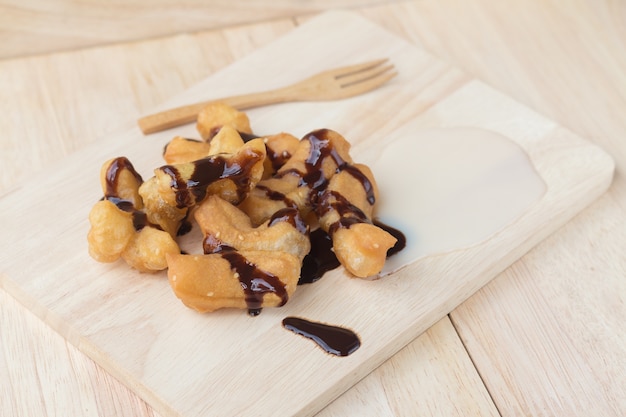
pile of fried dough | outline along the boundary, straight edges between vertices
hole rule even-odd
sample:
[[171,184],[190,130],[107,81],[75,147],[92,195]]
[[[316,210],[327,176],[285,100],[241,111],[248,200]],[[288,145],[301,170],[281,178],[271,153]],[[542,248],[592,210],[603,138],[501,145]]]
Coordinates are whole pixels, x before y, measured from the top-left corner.
[[[348,272],[355,277],[371,277],[381,272],[388,251],[397,240],[391,235],[371,222],[378,191],[373,175],[367,166],[353,162],[349,154],[350,143],[337,132],[327,129],[316,130],[299,139],[287,133],[258,137],[253,136],[248,115],[224,104],[216,103],[206,107],[199,115],[197,125],[202,140],[174,137],[164,149],[165,165],[154,169],[154,176],[144,181],[127,158],[119,157],[103,163],[100,176],[104,197],[93,206],[89,216],[91,227],[88,233],[89,254],[99,262],[114,262],[121,258],[131,267],[143,272],[167,271],[171,287],[185,305],[202,312],[228,307],[255,309],[283,305],[296,289],[304,258],[311,250],[310,231],[321,227],[331,237],[335,255]],[[196,222],[201,231],[203,254],[183,254],[176,239]]]

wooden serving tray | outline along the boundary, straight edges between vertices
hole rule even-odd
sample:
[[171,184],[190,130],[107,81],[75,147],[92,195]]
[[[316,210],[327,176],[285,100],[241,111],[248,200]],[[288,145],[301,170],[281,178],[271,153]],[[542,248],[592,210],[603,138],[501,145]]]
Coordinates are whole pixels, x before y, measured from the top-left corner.
[[[291,301],[280,309],[266,309],[259,317],[250,317],[243,311],[228,310],[202,315],[185,308],[171,291],[164,274],[149,275],[130,270],[124,263],[100,264],[88,257],[86,239],[89,209],[101,196],[98,177],[100,165],[107,159],[125,154],[145,178],[161,163],[162,146],[176,134],[197,138],[193,125],[145,137],[136,128],[116,134],[77,153],[0,198],[0,225],[5,243],[0,256],[0,282],[4,288],[76,346],[145,399],[163,416],[312,415],[453,309],[604,192],[612,180],[613,162],[603,151],[552,122],[363,19],[346,12],[328,12],[308,22],[281,39],[243,59],[167,103],[163,108],[209,98],[279,87],[324,69],[388,56],[398,69],[398,78],[373,93],[337,102],[284,104],[248,111],[254,131],[261,133],[291,132],[298,137],[321,126],[339,131],[353,143],[354,150],[372,137],[391,138],[394,131],[409,126],[413,129],[459,126],[486,128],[506,135],[525,149],[546,185],[546,194],[515,221],[487,239],[472,246],[421,259],[405,269],[377,281],[347,279],[341,270],[330,273],[317,283],[299,288]],[[353,354],[342,358],[328,355],[309,341],[283,329],[280,321],[289,314],[349,327],[358,332],[363,346]]]

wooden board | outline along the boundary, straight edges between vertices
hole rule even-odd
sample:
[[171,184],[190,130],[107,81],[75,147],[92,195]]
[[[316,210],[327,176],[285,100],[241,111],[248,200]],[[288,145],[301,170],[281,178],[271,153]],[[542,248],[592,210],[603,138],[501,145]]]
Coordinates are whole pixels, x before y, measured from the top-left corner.
[[[112,156],[127,155],[146,176],[160,161],[162,146],[174,135],[170,131],[144,138],[137,129],[121,132],[77,153],[24,184],[18,184],[0,199],[0,225],[5,241],[1,255],[1,285],[76,346],[143,397],[162,414],[187,416],[230,415],[311,415],[341,393],[438,320],[605,191],[612,179],[613,163],[604,152],[552,122],[364,20],[346,12],[332,12],[311,20],[285,37],[260,50],[165,104],[163,108],[196,100],[280,86],[326,68],[388,55],[401,74],[389,85],[373,93],[340,102],[287,104],[248,111],[256,132],[290,131],[298,136],[318,127],[334,128],[352,141],[355,148],[369,137],[390,138],[396,129],[465,125],[487,128],[504,134],[525,148],[547,186],[546,194],[520,218],[490,238],[471,247],[423,259],[396,274],[379,281],[348,280],[339,270],[315,284],[300,289],[284,308],[267,310],[254,319],[239,311],[225,311],[203,316],[187,309],[173,296],[163,274],[154,276],[132,272],[124,264],[104,265],[92,261],[86,252],[87,213],[100,196],[98,173],[101,162]],[[286,315],[297,315],[354,328],[362,339],[362,348],[347,358],[329,356],[308,341],[284,330],[279,323]],[[174,133],[197,137],[190,125]]]

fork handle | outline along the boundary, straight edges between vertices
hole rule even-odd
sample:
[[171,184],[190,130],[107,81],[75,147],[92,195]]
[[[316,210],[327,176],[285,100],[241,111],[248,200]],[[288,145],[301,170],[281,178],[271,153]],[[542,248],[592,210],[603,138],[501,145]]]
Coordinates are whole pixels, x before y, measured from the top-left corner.
[[297,98],[285,88],[278,88],[278,89],[255,93],[232,96],[220,99],[201,102],[183,106],[163,111],[142,117],[138,121],[139,127],[144,134],[148,134],[157,132],[185,124],[194,122],[202,109],[211,103],[220,102],[224,103],[239,110],[297,100]]

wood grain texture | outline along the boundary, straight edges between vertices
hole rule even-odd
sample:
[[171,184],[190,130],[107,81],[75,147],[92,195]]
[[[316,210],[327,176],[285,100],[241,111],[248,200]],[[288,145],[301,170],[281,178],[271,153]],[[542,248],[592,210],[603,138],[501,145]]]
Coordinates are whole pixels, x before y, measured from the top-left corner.
[[[4,192],[80,148],[100,140],[115,129],[131,124],[138,115],[293,28],[291,20],[267,23],[193,34],[19,59],[0,61],[0,95],[6,99],[0,100],[1,113],[11,117],[0,119],[4,133],[0,141],[1,157],[0,189]],[[22,416],[61,415],[69,417],[130,415],[140,417],[151,417],[159,415],[151,407],[18,303],[4,291],[0,290],[2,319],[0,323],[0,398],[0,416]],[[466,353],[439,347],[441,329],[433,336],[430,330],[416,341],[419,351],[436,352],[440,372],[429,375],[429,394],[420,397],[420,391],[415,392],[410,408],[416,412],[433,413],[432,404],[452,402],[450,407],[458,410],[457,416],[464,416],[471,406],[450,398],[446,390],[458,382],[473,388],[479,397],[485,398],[484,386],[475,384],[475,380],[458,372],[457,364],[467,362]],[[405,365],[419,372],[435,372],[428,361]],[[402,398],[391,395],[390,399],[402,408]],[[58,85],[61,75],[72,80]],[[3,239],[3,248],[11,244]],[[369,400],[368,407],[376,406]]]
[[[565,302],[539,309],[544,315],[535,314],[533,281],[522,268],[515,268],[527,304],[498,307],[499,318],[485,321],[495,309],[480,310],[480,304],[472,304],[473,315],[463,323],[474,328],[475,341],[493,358],[512,352],[513,360],[543,367],[543,361],[551,359],[542,346],[558,346],[565,341],[568,354],[562,358],[560,371],[532,386],[510,370],[510,364],[491,359],[494,365],[478,363],[483,378],[507,373],[509,385],[490,384],[490,389],[505,414],[511,414],[506,402],[523,402],[529,407],[541,402],[559,416],[558,406],[582,396],[602,401],[608,398],[615,409],[621,396],[619,390],[626,360],[619,348],[625,343],[618,322],[623,322],[624,291],[617,280],[624,275],[617,261],[622,260],[624,201],[623,171],[626,160],[624,113],[624,32],[626,15],[620,1],[575,1],[564,5],[553,1],[463,2],[445,0],[411,2],[360,11],[364,15],[501,90],[609,150],[617,163],[617,175],[609,194],[566,226],[574,232],[565,234],[565,239],[548,240],[537,250],[553,252],[555,257],[549,264],[534,258],[533,270],[550,266],[552,274],[541,283],[567,282],[567,273],[579,278],[579,270],[559,272],[560,259],[568,262],[572,236],[577,238],[576,261],[589,284],[584,291],[570,291]],[[20,122],[5,124],[1,141],[2,183],[8,186],[27,178],[30,172],[21,162],[27,154],[27,164],[47,164],[82,145],[65,146],[59,133],[84,144],[96,140],[101,134],[80,134],[94,129],[90,119],[109,132],[131,113],[120,111],[129,95],[135,103],[145,103],[145,110],[180,90],[179,78],[202,69],[205,58],[195,53],[184,70],[158,52],[158,44],[178,39],[180,48],[203,48],[192,35],[104,48],[110,54],[84,51],[2,62],[0,87],[2,113]],[[0,415],[66,415],[64,401],[75,401],[64,388],[40,384],[36,374],[74,375],[83,384],[100,386],[91,401],[100,409],[81,410],[77,415],[141,415],[128,397],[116,394],[115,380],[98,385],[99,374],[80,353],[73,355],[70,363],[60,359],[73,346],[45,342],[57,336],[36,320],[24,320],[24,308],[3,299],[0,303],[4,320],[18,321],[20,325],[0,333],[5,361],[0,361],[0,383],[3,400],[0,405]],[[120,94],[108,95],[106,87],[98,95],[89,93],[91,86],[83,74],[48,98],[49,106],[37,105],[55,78],[39,67],[53,62],[59,67],[79,66],[99,73],[103,80],[107,75],[109,58],[134,63],[107,79],[109,89],[121,84]],[[223,66],[231,62],[239,44],[245,49],[255,37],[246,30],[273,28],[273,23],[229,30],[231,36],[218,38],[225,50],[214,46],[209,65]],[[587,312],[550,335],[543,331],[545,320],[566,317],[581,304]],[[595,371],[611,377],[580,381],[573,390],[570,382],[579,378],[580,361],[594,363]],[[81,118],[65,110],[65,95],[74,96],[73,85],[84,92],[80,100]],[[603,305],[611,305],[608,324],[587,324],[590,317],[603,317]],[[433,392],[445,400],[446,388],[455,383],[433,377],[433,383],[441,384]],[[358,399],[375,407],[380,397],[364,390]],[[46,357],[38,349],[58,349],[54,365],[39,359]],[[22,149],[14,154],[19,164],[7,157],[7,140]],[[16,356],[26,362],[8,376],[7,368]],[[401,366],[420,372],[418,361],[408,357]],[[511,344],[501,336],[523,327]],[[578,346],[587,340],[592,348],[577,348],[573,357],[570,339]],[[145,54],[144,59],[115,51],[126,49]],[[122,77],[132,77],[142,88],[129,87]],[[85,66],[84,57],[98,56],[101,61]],[[8,67],[14,68],[10,84],[4,76]],[[485,302],[490,303],[501,292],[491,291]],[[586,230],[599,237],[585,243]],[[56,399],[59,407],[50,407],[43,399]],[[394,374],[386,373],[380,380],[393,382]],[[556,398],[550,384],[558,384],[560,397]],[[437,351],[437,340],[423,349]],[[45,145],[49,140],[59,144],[52,150]],[[32,100],[19,100],[20,94],[30,94]],[[13,82],[22,87],[11,95]],[[390,390],[384,394],[401,402]],[[442,367],[449,359],[439,355]],[[62,128],[72,124],[70,133]],[[3,321],[1,330],[10,328]]]
[[293,29],[292,22],[284,21],[268,25],[237,30],[232,29],[159,39],[137,43],[13,60],[0,61],[0,91],[4,99],[6,117],[0,118],[0,130],[14,134],[4,136],[0,144],[0,163],[4,171],[0,179],[0,190],[6,189],[31,175],[35,171],[53,161],[57,161],[76,150],[94,142],[124,125],[133,127],[139,115],[243,56]]
[[626,219],[626,156],[623,138],[626,134],[626,122],[622,116],[626,111],[626,46],[623,41],[625,35],[626,9],[623,2],[569,2],[545,1],[475,2],[442,1],[395,5],[380,13],[375,9],[364,11],[367,16],[419,44],[445,61],[458,65],[477,77],[599,145],[612,155],[616,163],[616,175],[608,194],[521,260],[511,269],[452,313],[452,318],[502,414],[568,416],[605,415],[618,416],[626,414],[626,366],[624,322],[626,318],[625,255]]
[[[0,290],[0,342],[0,376],[0,395],[3,400],[0,406],[0,415],[31,417],[46,415],[51,416],[57,415],[95,417],[123,415],[129,415],[141,417],[159,417],[147,405],[125,386],[119,383],[110,375],[92,361],[86,361],[84,355],[70,345],[46,324],[27,310],[3,290]],[[28,333],[24,329],[31,329]]]
[[[476,82],[470,82],[456,71],[432,62],[416,50],[407,55],[405,45],[390,45],[382,41],[387,36],[370,26],[364,32],[358,23],[346,33],[367,33],[373,38],[365,44],[378,46],[365,54],[388,53],[409,78],[401,87],[388,90],[385,102],[412,100],[411,111],[400,112],[390,107],[393,116],[384,127],[378,127],[380,133],[404,124],[424,111],[423,126],[458,124],[461,119],[467,123],[471,119],[480,126],[501,129],[527,149],[547,183],[549,190],[546,198],[510,228],[518,233],[501,233],[498,238],[472,248],[455,253],[445,261],[434,260],[420,264],[414,272],[435,273],[440,267],[450,271],[446,265],[452,262],[454,272],[462,277],[460,287],[457,275],[453,281],[439,280],[426,286],[432,292],[446,296],[441,305],[415,308],[396,312],[396,330],[403,331],[373,344],[373,351],[364,350],[368,360],[357,358],[357,362],[346,361],[336,368],[336,373],[313,384],[314,389],[321,389],[318,403],[312,404],[309,391],[305,399],[295,396],[289,404],[271,404],[272,413],[280,406],[283,412],[298,410],[308,414],[343,390],[446,313],[527,250],[550,231],[572,216],[607,186],[611,172],[611,164],[605,155],[568,132]],[[77,291],[72,287],[71,280],[42,291],[42,282],[27,278],[39,267],[35,264],[18,270],[16,261],[6,258],[7,269],[2,282],[10,291],[39,314],[44,314],[47,321],[66,337],[104,365],[163,411],[168,411],[175,401],[177,410],[185,409],[192,415],[206,406],[189,403],[201,397],[201,393],[185,392],[183,397],[177,397],[180,386],[171,384],[181,380],[171,373],[186,370],[166,365],[159,357],[160,347],[171,350],[181,334],[164,335],[153,326],[167,316],[177,321],[182,320],[178,313],[171,315],[167,296],[154,280],[141,280],[116,266],[112,269],[96,267],[96,274],[106,274],[113,280],[107,281],[112,287],[93,290],[103,282],[99,280]],[[131,159],[139,161],[138,168],[145,170],[154,164],[145,153],[145,146],[131,139],[137,135],[135,130],[122,135],[117,135],[101,146],[95,145],[69,157],[64,164],[56,166],[57,177],[48,180],[58,181],[61,177],[66,185],[75,182],[72,174],[76,167],[97,165],[104,155],[126,150],[130,153]],[[134,305],[132,292],[119,294],[119,285],[131,285],[135,290],[156,300],[163,300],[167,308],[160,312],[156,323],[139,311],[125,311],[136,317],[122,323],[110,323],[110,309],[118,305]],[[253,329],[235,316],[225,314],[216,325],[244,327],[253,341],[256,335],[266,344],[280,343],[280,335],[261,325]],[[253,391],[237,380],[236,362],[232,357],[227,363],[220,362],[216,381],[226,377],[226,390],[244,389],[248,396]],[[63,256],[71,266],[74,262],[83,263],[84,253],[75,254],[73,249],[60,244],[38,261],[38,265],[45,265],[50,256]],[[360,101],[343,104],[343,111],[334,110],[336,114],[345,116],[346,111],[356,117],[372,113],[371,106],[377,106],[378,100]],[[264,68],[250,75],[237,87],[245,90],[253,87],[255,82],[272,83],[270,68]],[[218,95],[220,88],[233,84],[232,79],[245,79],[232,72],[223,72],[207,82]],[[361,128],[370,133],[373,127],[354,126],[345,117],[339,117],[332,122],[338,129],[356,137]],[[62,222],[45,231],[46,235],[58,233],[70,236],[80,236],[80,227]],[[315,114],[327,120],[330,115],[327,108],[315,104],[304,104],[292,108],[307,115]],[[204,321],[186,312],[184,320],[172,330],[199,328]],[[256,112],[260,128],[266,130],[273,125],[272,110]],[[480,103],[488,108],[497,109],[502,120],[493,120],[488,112],[467,112],[478,107],[472,99],[480,97]],[[294,118],[284,128],[308,129],[320,121]],[[238,63],[239,72],[249,68],[262,68],[258,64],[263,55],[256,55]],[[74,203],[78,218],[85,218],[91,202],[87,199]],[[20,197],[20,189],[2,198],[2,202],[14,208]],[[23,235],[18,224],[6,224],[9,236]],[[274,361],[274,357],[267,357],[267,351],[253,353],[262,364]],[[195,89],[173,101],[189,100],[204,92]],[[47,272],[52,275],[69,276],[64,265]],[[134,347],[131,354],[117,342],[120,336]],[[345,50],[330,49],[325,52],[346,58]],[[108,301],[100,306],[91,297],[100,294]],[[105,304],[109,310],[106,321],[94,320],[103,313]],[[469,259],[475,267],[469,273],[461,268]],[[441,95],[447,98],[428,111],[432,104],[426,106],[420,103],[438,102]],[[274,45],[276,51],[281,51],[290,44],[286,41]],[[364,336],[376,330],[375,326],[364,326]],[[88,179],[82,178],[75,184],[80,188],[89,183]],[[356,53],[354,48],[348,48],[353,58],[367,58]],[[290,46],[297,45],[311,34],[301,31],[303,37]],[[85,315],[85,303],[95,307],[92,312]],[[271,372],[279,381],[285,376],[281,373]],[[306,367],[310,358],[296,361]],[[345,16],[341,16],[341,23],[352,22]],[[69,293],[75,294],[74,301],[63,295]],[[303,306],[290,303],[287,310],[292,306],[298,309]],[[159,396],[154,393],[155,385],[159,385]],[[319,366],[321,360],[316,356],[315,367]],[[411,314],[421,318],[416,324]],[[367,319],[361,315],[354,323]],[[229,344],[227,337],[218,342]],[[309,63],[308,69],[314,69],[315,64]],[[164,140],[166,136],[160,135],[156,140]],[[25,241],[35,237],[29,233]],[[527,123],[534,127],[529,133]],[[333,384],[321,387],[321,382]],[[93,150],[105,151],[96,155]],[[579,152],[587,156],[581,160]],[[565,176],[562,172],[569,172],[572,176]],[[538,234],[533,227],[541,227]],[[62,207],[55,207],[52,212],[56,212]],[[219,374],[228,368],[228,374]],[[73,189],[61,191],[73,193]],[[342,43],[351,41],[342,38]],[[94,200],[98,192],[94,189]],[[324,28],[330,22],[324,21]],[[303,65],[305,61],[295,60]],[[216,364],[205,363],[210,367]]]
[[[6,191],[13,185],[28,181],[34,169],[44,169],[78,149],[96,141],[172,96],[293,28],[293,22],[285,20],[268,23],[124,44],[10,60],[0,61],[0,72],[9,78],[0,77],[1,89],[0,112],[11,115],[10,119],[0,118],[4,134],[0,139],[1,152],[0,191]],[[4,291],[0,289],[0,388],[0,416],[31,417],[62,415],[66,417],[93,417],[118,416],[154,417],[159,415],[151,407],[17,302]],[[467,354],[459,349],[450,349],[451,338],[459,339],[448,324],[428,331],[407,347],[407,351],[418,355],[417,359],[404,353],[402,363],[390,362],[369,378],[366,386],[377,385],[376,379],[388,387],[397,384],[394,368],[400,367],[409,372],[404,382],[430,388],[413,390],[409,404],[405,404],[405,396],[389,390],[372,395],[369,389],[356,388],[356,397],[363,408],[380,410],[380,401],[391,404],[385,412],[397,414],[413,410],[414,403],[432,404],[431,411],[436,415],[439,404],[448,404],[446,415],[466,416],[472,409],[479,416],[491,408],[484,387],[475,380],[475,373],[466,374]],[[449,390],[464,386],[463,395],[451,398]],[[58,83],[59,74],[65,74],[72,82]],[[119,69],[112,71],[107,62],[114,62]],[[2,240],[3,248],[11,243]]]
[[[338,417],[349,416],[372,417],[388,417],[413,415],[419,411],[419,415],[464,416],[501,416],[484,387],[481,380],[447,316],[430,328],[423,335],[416,339],[344,394],[318,413],[318,417]],[[441,385],[447,387],[442,392]]]
[[265,0],[247,0],[243,2],[228,0],[214,0],[209,2],[200,0],[166,0],[157,2],[142,0],[127,2],[60,0],[47,1],[35,0],[1,0],[0,8],[0,58],[7,58],[114,43],[222,28],[271,20],[278,20],[309,13],[314,13],[333,8],[353,8],[376,4],[391,3],[391,0],[316,0],[310,1],[280,0],[269,2]]
[[[294,29],[293,21],[284,20],[261,25],[247,26],[99,48],[17,59],[0,61],[0,108],[5,117],[0,117],[0,123],[4,133],[0,139],[0,192],[5,193],[77,150],[95,142],[123,126],[132,126],[139,115],[254,50]],[[4,291],[0,289],[0,310],[3,318],[0,324],[0,397],[7,400],[0,401],[0,416],[118,416],[152,417],[159,415],[135,394],[18,303]],[[2,234],[2,249],[12,245]],[[115,67],[102,64],[114,61]],[[60,78],[72,81],[59,83]]]

